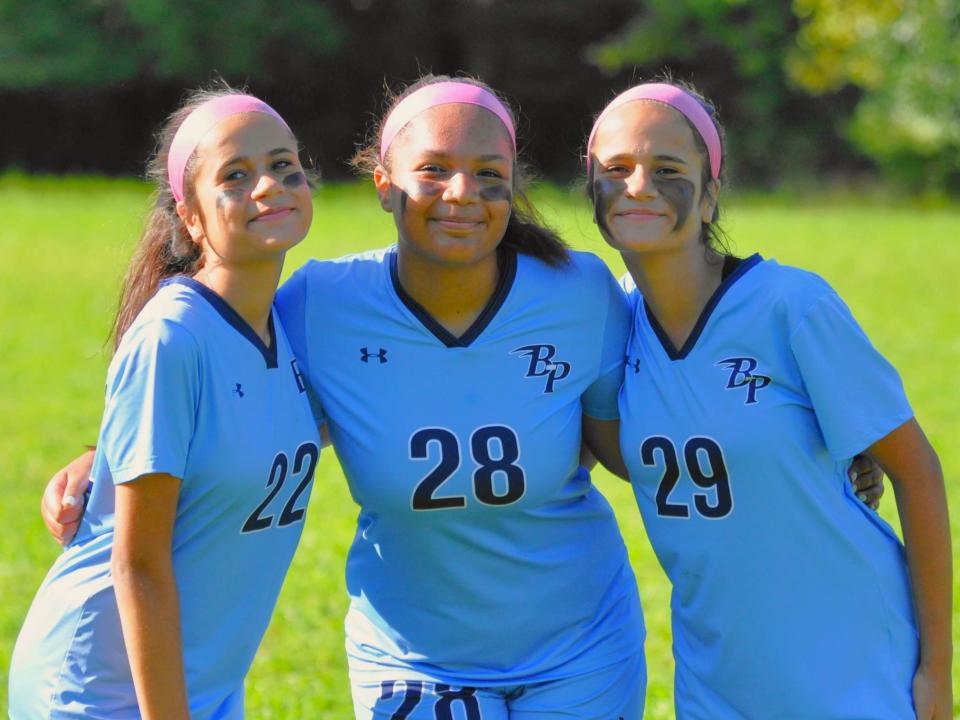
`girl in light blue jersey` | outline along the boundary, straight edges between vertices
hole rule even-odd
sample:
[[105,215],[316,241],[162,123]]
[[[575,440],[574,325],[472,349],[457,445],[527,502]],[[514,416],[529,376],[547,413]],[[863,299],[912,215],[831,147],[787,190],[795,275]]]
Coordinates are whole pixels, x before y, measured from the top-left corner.
[[611,509],[579,461],[582,434],[615,419],[630,312],[625,297],[600,259],[568,249],[527,210],[517,163],[513,116],[504,102],[482,83],[427,77],[394,99],[371,144],[356,161],[373,175],[380,202],[397,226],[397,245],[379,251],[305,265],[281,289],[277,302],[302,366],[323,407],[330,434],[360,512],[356,536],[347,559],[347,651],[357,719],[464,720],[635,719],[642,715],[644,696],[643,625],[635,580]]
[[[741,718],[947,718],[951,717],[951,554],[944,484],[937,457],[916,421],[895,370],[873,348],[835,292],[818,276],[756,256],[744,259],[728,256],[714,242],[723,147],[715,114],[700,97],[668,82],[636,86],[618,97],[600,114],[588,144],[589,192],[604,239],[621,252],[633,282],[634,321],[620,403],[622,453],[651,542],[672,583],[677,716],[683,720]],[[853,455],[867,450],[891,477],[897,498],[906,547],[887,524],[854,497],[844,476]],[[622,470],[621,459],[614,454],[601,459]]]
[[156,202],[129,270],[115,327],[116,347],[107,378],[105,409],[92,474],[95,482],[79,532],[49,572],[32,605],[19,636],[10,666],[10,717],[19,720],[42,718],[243,718],[243,681],[265,630],[302,528],[320,443],[300,372],[272,303],[286,251],[304,239],[312,216],[312,200],[293,135],[278,114],[259,99],[229,89],[195,93],[166,123],[148,172],[157,182]]

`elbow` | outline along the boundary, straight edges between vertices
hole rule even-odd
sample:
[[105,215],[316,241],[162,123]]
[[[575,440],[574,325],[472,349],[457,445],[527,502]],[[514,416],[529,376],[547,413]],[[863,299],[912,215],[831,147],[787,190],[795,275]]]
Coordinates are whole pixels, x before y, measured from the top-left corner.
[[131,551],[131,549],[115,545],[112,552],[110,567],[115,587],[137,587],[162,582],[172,576],[172,558],[169,553],[151,552],[144,553]]

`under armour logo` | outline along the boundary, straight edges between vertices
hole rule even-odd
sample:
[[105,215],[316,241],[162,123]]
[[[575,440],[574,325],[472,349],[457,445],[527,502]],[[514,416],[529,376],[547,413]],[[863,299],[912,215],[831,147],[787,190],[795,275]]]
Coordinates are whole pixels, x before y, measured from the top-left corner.
[[366,346],[360,349],[361,356],[360,360],[365,363],[369,362],[371,358],[375,358],[382,364],[387,362],[387,350],[383,348],[379,348],[377,353],[371,353]]
[[640,371],[640,359],[638,358],[633,359],[629,356],[626,356],[626,366],[632,368],[634,372],[634,374],[638,374]]
[[295,358],[290,361],[291,367],[299,392],[303,394],[306,390],[305,384],[302,373],[299,368],[299,367]]
[[529,378],[546,377],[544,394],[552,393],[556,382],[565,378],[570,374],[571,366],[569,362],[552,360],[556,353],[556,346],[548,344],[537,344],[519,347],[509,352],[528,359],[529,363],[525,377]]
[[232,392],[240,398],[244,398],[244,393],[241,386],[241,383],[235,383],[235,387]]
[[748,357],[727,358],[715,364],[719,366],[723,366],[730,370],[730,375],[725,389],[729,390],[747,387],[747,393],[744,405],[754,404],[758,402],[756,397],[759,390],[768,386],[772,381],[770,377],[753,373],[758,366],[758,360]]

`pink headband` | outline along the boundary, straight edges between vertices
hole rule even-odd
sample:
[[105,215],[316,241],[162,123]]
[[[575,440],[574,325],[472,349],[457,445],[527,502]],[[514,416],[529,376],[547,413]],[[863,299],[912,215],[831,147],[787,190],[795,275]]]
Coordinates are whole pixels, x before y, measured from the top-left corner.
[[666,104],[679,111],[695,128],[705,143],[708,151],[711,173],[713,179],[719,179],[722,157],[721,144],[717,128],[700,101],[679,87],[664,83],[649,83],[633,87],[619,95],[606,106],[596,121],[590,134],[587,146],[587,167],[589,172],[591,162],[590,153],[597,130],[600,124],[610,112],[626,103],[639,100],[652,100]]
[[438,105],[456,103],[476,105],[482,107],[496,115],[508,131],[512,142],[514,153],[516,153],[516,138],[513,123],[509,113],[501,101],[491,92],[479,86],[467,82],[446,81],[427,85],[415,91],[400,101],[388,116],[383,128],[380,149],[380,159],[383,160],[390,146],[402,128],[421,112]]
[[184,172],[189,159],[204,136],[220,121],[234,114],[250,112],[258,112],[274,116],[289,131],[287,124],[275,110],[264,102],[250,95],[231,94],[212,99],[201,105],[191,112],[179,127],[172,142],[167,161],[167,169],[172,192],[176,201],[182,201],[184,197],[183,188]]

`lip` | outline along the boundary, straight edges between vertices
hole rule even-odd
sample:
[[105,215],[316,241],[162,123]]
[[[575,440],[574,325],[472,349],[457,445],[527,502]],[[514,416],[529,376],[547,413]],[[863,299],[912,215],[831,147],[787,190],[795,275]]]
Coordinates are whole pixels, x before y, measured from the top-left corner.
[[621,217],[625,217],[632,220],[652,220],[666,216],[662,213],[659,213],[654,211],[638,208],[634,208],[616,212],[616,216]]
[[442,217],[438,218],[431,218],[430,222],[434,223],[446,229],[459,230],[463,230],[472,229],[482,224],[484,220],[473,218],[449,217]]
[[281,208],[271,208],[263,211],[256,215],[250,222],[255,222],[264,221],[268,222],[277,221],[285,219],[294,212],[294,208],[288,207],[283,207]]

